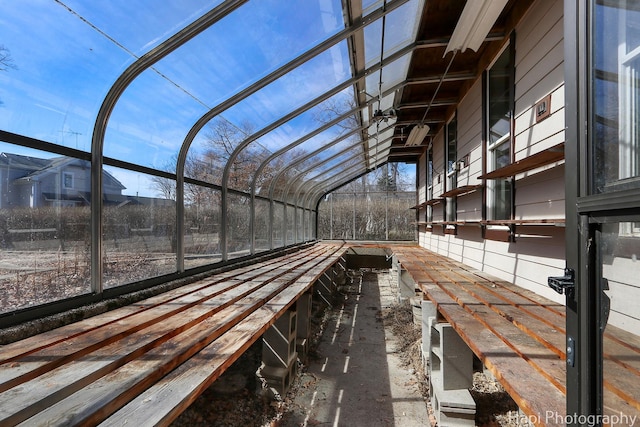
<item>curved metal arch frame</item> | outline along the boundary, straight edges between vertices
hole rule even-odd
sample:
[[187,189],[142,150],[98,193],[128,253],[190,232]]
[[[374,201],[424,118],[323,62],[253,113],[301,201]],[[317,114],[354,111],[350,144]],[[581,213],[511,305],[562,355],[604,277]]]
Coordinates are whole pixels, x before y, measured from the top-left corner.
[[[281,171],[276,178],[272,181],[269,193],[269,198],[273,200],[274,199],[273,192],[274,194],[275,184],[285,172],[300,163],[294,162]],[[397,90],[405,87],[408,83],[404,82],[396,85],[388,89],[380,95],[382,97],[387,96],[393,93]],[[356,129],[348,134],[351,135],[361,131],[371,126],[371,124],[369,124]],[[364,106],[356,107],[356,110],[363,108],[372,103],[377,102],[377,98],[373,98],[367,102]],[[286,206],[290,203],[284,198],[284,216],[283,220],[286,222]],[[314,151],[314,155],[333,145],[333,143]],[[270,224],[273,225],[273,207],[270,211]],[[382,132],[390,129],[399,124],[395,123],[382,130]],[[272,234],[270,234],[270,248],[273,249],[272,238]],[[383,143],[393,138],[391,137],[384,140]],[[288,187],[284,194],[288,194]],[[363,144],[364,144],[364,141],[358,141]],[[310,207],[303,209],[311,209]],[[282,225],[286,228],[286,224]],[[363,150],[362,155],[365,155]],[[291,206],[296,206],[295,203]],[[349,147],[351,150],[353,147]]]
[[[325,195],[330,193],[334,191],[347,183],[351,182],[371,172],[372,169],[368,169],[358,174],[354,174],[350,175],[344,182],[336,186],[330,188],[325,191],[316,200],[314,211],[317,213],[319,209],[320,202]],[[317,222],[315,229],[317,235]],[[384,164],[380,165],[384,167]]]
[[[322,184],[326,184],[326,181],[321,182],[311,188],[312,191],[305,193],[301,206],[308,206],[301,208],[305,211],[317,214],[318,212],[318,206],[323,196],[337,188],[338,188],[360,177],[365,175],[378,168],[385,165],[389,161],[385,161],[381,163],[373,166],[375,167],[370,167],[358,173],[355,177],[338,180],[339,184],[331,189],[321,188]],[[299,200],[299,192],[309,181],[296,188],[296,190],[294,199]],[[393,135],[378,143],[379,144],[383,144],[393,139]],[[354,158],[363,154],[360,153],[340,163],[347,163]],[[315,178],[329,171],[329,169],[315,176]],[[335,175],[331,180],[335,180],[340,174]],[[306,230],[303,223],[303,232]],[[317,223],[315,229],[317,235]],[[310,228],[312,224],[308,224]],[[351,150],[354,147],[350,147]],[[313,203],[311,201],[315,199]],[[297,226],[295,228],[297,231]],[[304,234],[302,238],[304,239]]]
[[[107,124],[117,102],[128,86],[143,72],[181,46],[201,33],[208,28],[249,1],[247,0],[226,0],[179,31],[159,45],[139,58],[122,73],[111,87],[105,97],[97,114],[92,136],[91,153],[91,190],[94,195],[102,195],[103,150]],[[102,212],[103,208],[102,197],[94,197],[91,206],[91,287],[93,292],[98,293],[102,292],[103,288]]]
[[[293,181],[288,182],[283,193],[283,199],[288,200],[289,188],[302,177],[310,171],[347,152],[356,147],[351,145],[335,155],[311,166],[304,171],[300,172]],[[309,210],[312,208],[306,203],[298,204],[299,196],[299,191],[303,188],[306,183],[304,183],[298,186],[294,192],[294,202],[285,204],[284,209],[284,221],[286,221],[287,215],[287,204],[288,204],[296,208],[301,208],[305,210]],[[363,149],[363,152],[357,153],[341,162],[336,166],[340,166],[349,162],[361,156],[367,158],[366,154]],[[327,170],[316,175],[311,179],[308,182],[322,175],[331,171],[332,170]],[[297,215],[294,218],[294,227],[297,231]],[[374,147],[382,143],[389,141],[393,137],[389,137],[385,141],[378,143]],[[393,128],[394,124],[390,124],[385,130]],[[357,129],[353,132],[358,132],[362,129]]]
[[[276,186],[282,175],[283,175],[290,169],[295,167],[301,163],[329,148],[354,135],[355,134],[360,132],[368,126],[363,126],[353,130],[348,133],[343,135],[322,147],[306,155],[292,163],[278,173],[278,174],[272,181],[269,191],[269,199],[271,200],[270,219],[270,224],[273,229],[275,213],[275,199],[274,195]],[[286,198],[282,198],[284,213],[283,222],[286,222],[286,213],[287,205],[290,204]],[[272,240],[273,232],[272,228],[270,236],[270,248],[273,249],[273,244]],[[346,150],[350,150],[354,148],[354,146],[349,146]],[[286,223],[283,223],[283,227],[286,227]]]
[[[273,153],[261,163],[253,177],[251,184],[251,194],[252,202],[250,206],[251,211],[250,224],[251,248],[251,253],[255,254],[255,207],[253,201],[256,197],[256,189],[257,179],[270,162],[289,151],[343,121],[360,110],[357,107],[337,117],[313,131]],[[276,187],[274,183],[278,181],[282,175],[281,170],[271,182],[269,188],[269,199],[273,202],[273,189]],[[354,134],[354,132],[350,132],[342,136],[323,147],[332,146]],[[288,170],[305,160],[300,161],[296,161],[286,167],[284,170]],[[272,233],[269,229],[269,247],[273,250],[272,237]],[[272,213],[270,208],[269,223],[270,229],[273,226]],[[308,159],[308,155],[302,157]],[[360,131],[365,127],[360,127]]]
[[[283,220],[286,224],[287,214],[287,206],[291,206],[296,210],[301,209],[304,211],[311,211],[311,208],[304,203],[298,203],[300,189],[310,182],[311,182],[311,179],[295,189],[294,194],[294,203],[287,202],[284,206],[284,213]],[[288,183],[284,192],[285,195],[289,194],[291,185],[299,180],[303,175],[327,162],[331,160],[331,157],[321,162],[312,166],[298,175],[295,180]],[[338,166],[348,163],[361,156],[365,156],[364,153],[357,153],[352,156],[340,162]],[[332,171],[330,168],[314,176],[314,179]],[[298,231],[297,217],[297,213],[294,217],[294,230]],[[352,145],[338,154],[342,154],[354,148]],[[342,170],[335,175],[330,179],[334,179],[341,174]],[[314,183],[317,184],[312,188],[323,183]],[[342,171],[350,171],[349,169],[345,169]],[[294,240],[298,238],[296,233]]]
[[[326,169],[321,171],[312,177],[309,177],[307,181],[297,186],[293,192],[293,199],[295,204],[298,204],[300,193],[309,183],[315,184],[318,178],[332,171],[331,169]],[[361,153],[356,153],[335,165],[335,168],[339,170],[341,166],[347,165],[362,156],[366,158],[366,153],[360,152]],[[287,186],[285,191],[289,191],[290,186],[298,182],[305,173],[308,173],[312,170],[331,160],[326,158],[326,160],[318,164],[306,171],[301,173],[291,182]],[[307,204],[303,203],[299,205],[309,207]],[[308,192],[304,193],[308,195]]]
[[248,137],[236,147],[229,157],[222,176],[222,190],[221,205],[223,214],[221,217],[221,233],[220,240],[223,260],[227,260],[227,245],[225,231],[227,224],[226,213],[228,209],[228,200],[227,196],[228,186],[228,179],[230,174],[231,166],[241,151],[245,149],[250,143],[255,141],[269,132],[281,126],[296,117],[353,85],[368,75],[381,69],[397,60],[412,53],[416,49],[416,44],[411,44],[393,53],[383,60],[368,68],[363,72],[335,86],[328,91],[305,104]]
[[[316,168],[326,163],[336,157],[335,155],[319,163],[314,165],[307,170],[302,172],[298,175],[294,181],[288,183],[285,190],[285,194],[289,194],[289,190],[291,185],[297,181],[301,177],[305,175],[308,171]],[[300,209],[309,210],[310,208],[298,203],[298,193],[294,191],[294,203],[291,205],[297,209],[302,208]],[[363,155],[363,153],[358,153],[335,165],[338,167],[351,161]],[[355,148],[354,145],[343,150],[339,154],[341,155]],[[294,227],[297,231],[297,215],[294,218]],[[330,171],[331,170],[326,170],[321,173],[315,176],[318,176]],[[286,204],[284,215],[286,219]]]
[[[287,171],[296,167],[300,164],[327,149],[343,141],[366,128],[366,126],[362,126],[342,135],[318,149],[296,160],[280,171],[272,179],[269,187],[268,198],[271,203],[271,207],[269,215],[269,222],[271,229],[269,233],[269,243],[270,249],[273,249],[272,229],[273,227],[274,211],[273,204],[276,200],[274,197],[275,189],[280,179]],[[255,216],[255,210],[252,213],[252,220],[250,226],[254,228]],[[252,189],[252,197],[257,197],[255,194],[255,186]],[[265,161],[261,167],[264,168],[269,161]],[[282,199],[282,201],[286,206],[287,201]],[[353,147],[349,147],[351,150]],[[277,156],[271,156],[274,158]]]
[[[106,128],[111,114],[120,97],[133,80],[156,63],[205,30],[249,1],[247,0],[228,0],[203,15],[137,60],[120,75],[105,97],[96,118],[92,138],[91,160],[92,164],[91,189],[94,194],[101,194],[102,190],[103,150]],[[176,205],[177,263],[178,272],[184,272],[184,224],[180,218],[184,218],[184,167],[188,150],[197,133],[213,118],[231,106],[293,69],[334,45],[348,38],[368,25],[408,2],[410,0],[394,0],[369,14],[357,23],[341,31],[238,94],[230,97],[196,122],[185,138],[179,154],[176,167],[177,201]],[[390,55],[375,66],[371,67],[286,116],[244,141],[245,145],[238,152],[253,141],[305,111],[361,80],[369,74],[412,52],[418,46],[414,43]],[[91,223],[92,239],[91,243],[92,291],[101,293],[103,272],[102,265],[103,256],[102,241],[102,214],[103,204],[101,198],[96,198],[91,209]],[[229,166],[234,161],[230,158],[225,167],[226,174],[223,174],[221,217],[222,219],[221,230],[225,232],[227,203]],[[226,235],[222,243],[224,261],[227,257],[226,248]],[[251,194],[253,203],[256,191],[252,190]],[[288,202],[284,201],[285,209]]]
[[[299,192],[310,180],[295,189],[294,196],[295,203],[291,205],[297,209],[302,208],[300,209],[311,211],[312,209],[307,201],[308,199],[308,194],[315,194],[315,188],[326,183],[323,182],[317,182],[310,188],[313,190],[306,194],[303,199],[303,203],[298,203],[299,197]],[[358,157],[363,155],[363,153],[358,153],[341,162],[340,164],[346,164]],[[330,168],[314,176],[314,179],[327,173],[332,172]],[[343,171],[352,171],[349,169],[344,169],[329,179],[333,180],[340,176]],[[298,178],[288,184],[286,191],[288,192],[291,184],[292,184],[299,179]],[[294,229],[299,229],[295,223],[297,220],[297,216],[294,216]],[[312,166],[309,170],[316,169],[320,164]],[[285,206],[284,216],[286,221],[286,204]],[[370,168],[365,168],[364,171],[371,170]],[[308,171],[300,174],[301,176]],[[347,149],[342,151],[348,151]],[[351,150],[353,147],[350,147]],[[303,228],[304,230],[304,223]]]
[[[277,178],[272,181],[269,193],[269,197],[273,199],[273,194],[274,188],[281,175],[294,166],[298,163],[293,163],[289,165],[278,174]],[[380,95],[383,97],[388,96],[396,91],[401,89],[408,85],[407,81],[396,85],[388,89]],[[366,107],[371,104],[377,102],[377,98],[373,98],[361,106],[356,107],[354,110],[359,110]],[[367,124],[355,129],[349,134],[352,135],[356,131],[360,131],[365,129],[371,126],[371,124]],[[331,147],[333,144],[330,143],[313,152],[315,155],[327,148]],[[397,126],[399,124],[394,122],[393,126]],[[383,129],[383,132],[390,128],[391,126],[387,128]],[[363,144],[364,144],[364,141],[358,141]],[[305,156],[305,159],[309,158]]]
[[[316,188],[319,185],[313,185],[309,190],[305,192],[305,196],[303,199],[303,205],[309,208],[313,205],[311,202],[313,200],[311,196],[316,197],[314,194],[319,194],[326,191],[325,189],[321,189],[318,192]],[[299,193],[306,183],[304,183],[296,189],[295,196],[296,201],[299,197]],[[383,144],[387,142],[394,137],[392,136],[378,143],[379,144]],[[376,165],[374,168],[368,167],[363,170],[371,171],[380,166]],[[342,162],[345,163],[351,160],[357,156],[351,156],[353,157]],[[319,174],[313,177],[316,178],[324,174],[324,173]]]
[[[305,169],[299,172],[295,178],[287,183],[283,192],[282,193],[282,199],[288,200],[289,188],[296,182],[312,170],[323,165],[341,155],[358,147],[355,145],[351,145],[331,156],[311,165]],[[332,142],[330,146],[334,145],[360,131],[367,126],[355,129],[341,138]],[[330,147],[328,145],[309,154],[316,155]],[[291,165],[279,173],[279,176],[284,173],[294,165]],[[364,152],[360,152],[356,156],[364,156]],[[300,159],[299,163],[303,162],[306,159]],[[275,194],[275,185],[273,191]]]
[[[183,182],[184,168],[188,151],[193,141],[202,128],[214,118],[221,113],[284,75],[288,72],[305,63],[316,56],[348,38],[365,27],[408,2],[410,0],[395,0],[369,14],[358,23],[346,28],[323,42],[317,45],[247,88],[230,97],[219,105],[213,108],[199,119],[192,127],[185,138],[178,156],[176,171],[178,181],[176,190],[178,205],[178,218],[180,218],[184,211],[183,194],[184,196]],[[226,230],[226,213],[227,209],[226,182],[223,177],[223,186],[221,225],[221,236],[220,236],[223,260],[227,260]],[[182,222],[178,220],[176,229],[177,235],[177,247],[178,271],[184,271],[184,230]],[[234,159],[230,158],[227,163],[225,172]]]

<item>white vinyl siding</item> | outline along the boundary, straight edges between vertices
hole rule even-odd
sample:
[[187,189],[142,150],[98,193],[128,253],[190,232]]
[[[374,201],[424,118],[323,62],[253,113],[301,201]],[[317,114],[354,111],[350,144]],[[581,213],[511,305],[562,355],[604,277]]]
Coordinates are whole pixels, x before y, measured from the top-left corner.
[[[515,62],[516,74],[515,84],[515,159],[520,160],[563,142],[565,137],[564,104],[563,37],[563,1],[540,0],[535,2],[516,28]],[[440,232],[420,233],[420,244],[426,248],[460,261],[563,304],[565,299],[547,286],[547,277],[555,275],[565,267],[565,228],[561,225],[517,225],[515,229],[515,242],[502,242],[482,239],[480,225],[459,226],[456,235],[445,235]],[[515,185],[515,218],[519,220],[536,219],[564,219],[564,170],[563,161],[517,175]],[[458,106],[458,158],[469,154],[469,165],[458,172],[458,186],[481,184],[483,158],[482,147],[482,83],[480,77],[472,86]],[[480,221],[482,217],[482,189],[457,198],[457,220],[462,221]],[[443,193],[437,183],[437,174],[442,172],[441,167],[444,163],[444,134],[440,132],[434,140],[434,162],[436,166],[434,195]],[[534,109],[535,103],[551,93],[551,116],[536,124]],[[441,215],[441,205],[435,205],[434,214]]]

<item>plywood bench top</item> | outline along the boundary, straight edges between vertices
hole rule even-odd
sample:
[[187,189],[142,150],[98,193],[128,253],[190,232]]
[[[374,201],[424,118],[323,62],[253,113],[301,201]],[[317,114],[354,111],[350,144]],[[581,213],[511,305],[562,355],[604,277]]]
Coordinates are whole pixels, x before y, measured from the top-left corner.
[[[522,410],[540,425],[544,425],[549,413],[564,415],[566,411],[566,311],[564,306],[510,283],[451,259],[417,246],[400,246],[393,248],[395,256],[427,298],[435,303],[439,311],[510,394]],[[607,353],[603,356],[607,376],[605,380],[605,404],[611,413],[632,413],[640,410],[640,402],[627,392],[638,389],[640,382],[640,343],[636,337],[612,326],[608,326],[605,335]]]
[[14,425],[24,422],[31,426],[50,425],[166,425],[176,417],[256,340],[290,306],[327,270],[335,264],[345,251],[344,245],[317,244],[291,254],[216,275],[125,307],[72,324],[2,347],[0,358],[0,425]]

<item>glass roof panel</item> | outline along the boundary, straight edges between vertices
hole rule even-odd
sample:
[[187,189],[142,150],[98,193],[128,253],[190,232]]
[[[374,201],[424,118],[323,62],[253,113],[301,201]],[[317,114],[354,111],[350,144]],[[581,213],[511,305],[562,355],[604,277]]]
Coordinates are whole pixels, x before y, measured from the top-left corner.
[[[334,0],[325,0],[314,2],[300,0],[285,2],[274,0],[264,0],[248,3],[203,32],[161,61],[156,67],[172,81],[178,82],[185,90],[203,100],[212,107],[279,68],[342,29],[340,1]],[[326,58],[307,67],[295,77],[299,81],[312,67],[331,66],[331,61]],[[289,76],[284,83],[290,85],[293,77]],[[342,74],[345,67],[341,67],[337,72]],[[328,55],[341,55],[334,51]],[[272,93],[280,88],[272,87]]]
[[[349,89],[335,95],[328,100],[313,107],[282,124],[250,144],[245,147],[242,152],[244,156],[255,158],[257,153],[264,152],[263,158],[265,158],[290,144],[295,141],[304,137],[315,130],[322,125],[321,119],[326,113],[328,108],[333,108],[337,105],[345,105],[341,101],[351,89]],[[338,110],[334,112],[339,114],[344,111]],[[322,93],[329,89],[324,87]],[[316,144],[322,143],[316,140]],[[293,109],[282,114],[293,111]],[[283,99],[282,104],[286,105]],[[231,188],[241,189],[236,187]]]
[[[335,153],[328,155],[324,152],[323,147],[318,148],[313,156],[312,156],[302,164],[296,168],[296,174],[290,174],[287,181],[288,185],[300,186],[311,175],[316,176],[339,164],[341,158],[343,161],[345,158],[356,159],[354,163],[364,163],[363,153],[361,144],[355,142],[355,138],[352,137],[335,145]],[[282,197],[283,192],[287,192],[285,186],[278,185],[276,188],[275,198],[277,199]],[[280,184],[281,180],[276,183]]]
[[[310,181],[304,186],[304,191],[313,193],[318,195],[337,186],[339,186],[349,181],[358,177],[358,176],[366,171],[364,167],[360,167],[354,164],[354,167],[339,171],[327,177],[323,176],[321,180],[315,181]],[[312,202],[315,200],[309,200]]]
[[382,6],[384,1],[387,1],[385,0],[362,0],[363,15],[365,15],[371,11],[371,10]]
[[[386,15],[386,16],[369,25],[364,29],[365,41],[365,63],[369,66],[380,60],[381,56],[384,58],[413,42],[417,34],[418,18],[421,12],[424,0],[412,0],[407,3]],[[381,48],[384,42],[384,50],[381,52]],[[384,32],[383,29],[383,20],[384,22]],[[382,39],[384,34],[384,41]]]
[[418,31],[419,19],[424,4],[424,0],[411,0],[406,4],[390,13],[386,16],[385,23],[386,27],[385,30],[384,53],[385,57],[397,51],[411,43],[415,40]]
[[300,107],[350,78],[349,63],[347,52],[347,46],[346,42],[321,54],[295,69],[271,84],[226,110],[223,114],[227,119],[237,124],[246,123],[256,131],[264,127]]
[[331,172],[335,173],[347,169],[349,169],[358,164],[362,163],[362,157],[358,151],[354,152],[349,151],[333,159],[329,162],[322,164],[321,167],[315,168],[309,173],[306,179],[310,181],[318,181],[321,177],[325,177],[332,174]]
[[[203,14],[221,4],[224,0],[214,0],[204,5],[196,0],[168,0],[159,5],[154,0],[95,2],[76,0],[25,0],[0,6],[0,39],[13,65],[0,74],[0,105],[8,114],[0,114],[0,129],[25,135],[89,152],[95,116],[107,92],[126,67]],[[290,2],[264,0],[259,2],[248,2],[140,74],[126,89],[116,104],[107,126],[104,150],[104,156],[144,166],[174,172],[177,154],[188,131],[203,115],[283,66],[344,28],[341,0],[294,0]],[[353,76],[347,44],[344,40],[224,111],[196,137],[190,156],[193,165],[209,164],[208,173],[186,172],[191,177],[214,183],[230,151],[224,145],[217,151],[211,147],[212,132],[227,132],[228,142],[237,144]],[[365,28],[365,60],[369,66],[410,44],[415,37],[424,0],[411,0]],[[321,126],[316,116],[322,115],[322,107],[315,107],[251,143],[243,155],[257,162]],[[366,80],[366,92],[376,97],[398,84],[405,77],[411,54],[389,64],[379,73],[370,73]],[[290,158],[301,158],[332,139],[328,131],[301,144]],[[306,162],[322,162],[345,148],[346,141],[311,156]],[[383,6],[388,0],[363,0],[363,16]],[[370,108],[387,110],[393,107],[393,94],[388,94]],[[40,17],[38,31],[31,31],[34,16]],[[355,100],[350,86],[342,94]],[[370,114],[365,107],[363,118],[368,122]],[[352,137],[349,143],[363,149]]]
[[175,160],[185,137],[193,123],[208,110],[201,102],[150,68],[136,78],[122,95],[113,110],[106,131],[103,152],[104,156],[126,161],[148,167],[175,172]]
[[[300,54],[339,29],[335,20],[327,17],[328,11],[333,11],[331,2],[323,2],[315,7],[296,7],[276,1],[266,1],[247,4],[209,28],[143,73],[125,91],[115,108],[110,121],[105,142],[105,156],[130,161],[152,167],[168,169],[159,163],[175,157],[185,136],[194,123],[214,106]],[[349,71],[345,42],[341,47],[336,46],[312,59],[222,113],[222,117],[236,127],[249,134],[272,122],[348,77]],[[320,13],[321,5],[325,13]]]
[[95,31],[100,31],[121,45],[135,56],[140,56],[147,52],[191,22],[220,4],[224,0],[210,0],[206,2],[199,0],[163,0],[161,4],[156,0],[112,0],[99,2],[82,0],[53,0],[88,25],[95,27]]
[[[58,3],[33,0],[0,3],[0,44],[9,56],[11,66],[4,72],[0,72],[0,129],[90,152],[90,142],[96,115],[101,102],[109,87],[132,58],[126,51]],[[92,6],[98,7],[108,2],[90,2]]]
[[[298,174],[302,171],[326,158],[329,154],[339,150],[343,147],[354,143],[346,140],[343,136],[348,134],[341,123],[330,128],[302,142],[270,160],[260,175],[256,178],[258,187],[268,184],[279,175],[284,175],[291,179],[294,173]],[[343,124],[348,125],[348,120]],[[296,141],[304,140],[304,137]],[[259,187],[256,193],[260,193]]]

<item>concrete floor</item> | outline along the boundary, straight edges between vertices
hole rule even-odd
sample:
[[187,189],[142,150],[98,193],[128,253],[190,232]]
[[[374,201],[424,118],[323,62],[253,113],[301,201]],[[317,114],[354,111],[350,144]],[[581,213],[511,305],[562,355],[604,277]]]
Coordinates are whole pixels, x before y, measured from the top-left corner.
[[278,425],[286,427],[303,426],[368,427],[387,426],[409,427],[430,425],[426,404],[418,388],[416,379],[409,367],[403,367],[394,345],[394,337],[383,325],[380,311],[396,302],[397,286],[390,273],[368,273],[354,277],[353,284],[347,288],[344,302],[334,308],[315,357],[309,361],[306,371],[298,381],[298,389],[290,405],[291,410]]

